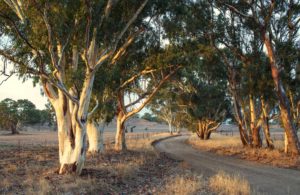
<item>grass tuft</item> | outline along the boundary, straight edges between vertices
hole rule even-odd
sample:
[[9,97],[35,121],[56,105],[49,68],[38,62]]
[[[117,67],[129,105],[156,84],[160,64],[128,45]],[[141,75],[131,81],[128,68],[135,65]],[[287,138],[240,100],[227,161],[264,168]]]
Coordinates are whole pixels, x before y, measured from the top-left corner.
[[203,186],[204,180],[202,177],[203,176],[199,176],[191,174],[187,174],[185,175],[177,175],[174,177],[168,178],[162,191],[157,193],[162,195],[165,194],[184,195],[189,194],[196,194],[200,191]]
[[211,190],[219,194],[241,195],[249,195],[251,191],[250,190],[250,185],[247,180],[246,180],[242,177],[238,175],[230,175],[222,171],[220,171],[214,176],[209,179],[209,186]]

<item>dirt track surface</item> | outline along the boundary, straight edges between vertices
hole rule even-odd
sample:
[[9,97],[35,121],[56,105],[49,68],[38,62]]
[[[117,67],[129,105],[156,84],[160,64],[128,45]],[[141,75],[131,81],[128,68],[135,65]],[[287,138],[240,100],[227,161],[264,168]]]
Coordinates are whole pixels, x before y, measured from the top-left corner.
[[289,194],[294,195],[300,194],[300,171],[288,169],[276,168],[255,163],[241,160],[230,157],[226,157],[202,151],[197,150],[193,148],[185,142],[189,136],[181,136],[178,137],[167,139],[157,143],[154,147],[160,151],[167,153],[169,156],[178,160],[184,160],[197,172],[206,176],[211,176],[222,170],[228,173],[241,175],[247,179],[256,193],[261,193],[266,194],[277,195]]

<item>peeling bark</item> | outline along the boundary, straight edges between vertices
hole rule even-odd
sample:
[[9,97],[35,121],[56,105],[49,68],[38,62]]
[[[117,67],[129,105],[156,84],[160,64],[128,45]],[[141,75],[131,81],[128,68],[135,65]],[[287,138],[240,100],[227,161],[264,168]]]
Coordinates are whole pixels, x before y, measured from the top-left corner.
[[104,135],[103,137],[105,123],[103,122],[97,123],[99,122],[94,121],[90,121],[87,125],[87,129],[88,141],[89,145],[88,152],[93,153],[104,152]]
[[125,121],[124,120],[124,116],[123,112],[120,111],[117,116],[117,127],[115,141],[115,150],[118,151],[126,151],[127,149],[125,138],[125,132],[124,125]]
[[289,152],[293,154],[294,155],[299,155],[300,153],[300,145],[295,126],[293,123],[291,113],[289,101],[288,99],[281,80],[280,77],[278,68],[276,62],[276,60],[271,41],[265,32],[262,33],[262,38],[267,49],[267,52],[270,63],[272,76],[274,82],[275,88],[275,89],[279,102],[280,109],[282,122],[284,127],[287,139],[287,145],[290,147]]
[[270,135],[269,120],[268,114],[265,102],[264,103],[264,99],[265,98],[261,97],[261,105],[263,113],[263,125],[264,133],[266,141],[267,147],[271,149],[275,149],[274,148],[273,140],[272,140]]
[[262,141],[260,135],[260,128],[261,127],[257,126],[256,115],[255,105],[254,100],[254,98],[251,93],[249,96],[250,118],[250,126],[252,134],[253,146],[256,147],[261,147],[262,145]]
[[[52,88],[48,83],[43,84],[44,88],[49,94],[48,98],[53,106],[56,114],[57,122],[58,133],[59,147],[59,158],[60,166],[59,173],[62,174],[70,172],[76,172],[76,174],[80,175],[85,161],[86,151],[87,147],[86,142],[86,126],[87,108],[89,105],[91,93],[93,82],[93,75],[88,75],[85,80],[82,91],[85,93],[81,94],[80,101],[75,103],[70,99],[66,96],[65,92],[58,89],[58,95]],[[58,73],[58,78],[62,79],[62,74]],[[70,95],[75,95],[71,93]]]

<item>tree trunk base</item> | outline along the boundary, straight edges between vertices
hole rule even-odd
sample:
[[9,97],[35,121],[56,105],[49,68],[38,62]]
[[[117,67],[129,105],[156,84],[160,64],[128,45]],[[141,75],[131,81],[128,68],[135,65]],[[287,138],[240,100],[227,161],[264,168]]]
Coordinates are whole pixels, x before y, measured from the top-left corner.
[[65,164],[61,166],[63,167],[60,167],[59,172],[59,174],[69,174],[76,173],[77,167],[76,163],[72,163],[74,164]]

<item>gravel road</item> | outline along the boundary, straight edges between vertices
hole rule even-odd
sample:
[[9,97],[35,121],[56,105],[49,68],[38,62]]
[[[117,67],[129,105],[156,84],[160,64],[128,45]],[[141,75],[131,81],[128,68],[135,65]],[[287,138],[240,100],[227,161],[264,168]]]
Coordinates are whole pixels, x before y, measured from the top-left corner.
[[211,176],[222,170],[228,173],[241,175],[248,180],[252,188],[258,193],[274,195],[283,195],[287,194],[296,195],[300,195],[300,171],[296,170],[279,168],[272,167],[242,160],[231,157],[222,156],[202,151],[197,150],[193,148],[185,142],[188,136],[181,136],[164,140],[155,144],[155,148],[161,152],[166,152],[169,156],[178,160],[184,160],[191,166],[193,170],[207,177]]

